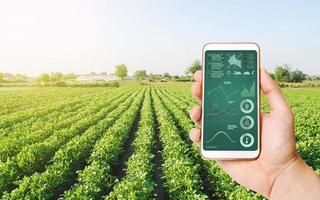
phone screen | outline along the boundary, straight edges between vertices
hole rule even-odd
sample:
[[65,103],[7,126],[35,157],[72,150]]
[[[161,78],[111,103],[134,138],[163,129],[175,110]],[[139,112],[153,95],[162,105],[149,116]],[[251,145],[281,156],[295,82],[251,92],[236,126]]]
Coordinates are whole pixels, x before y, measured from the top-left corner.
[[257,150],[258,144],[258,100],[257,56],[256,50],[211,50],[205,52],[204,94],[203,105],[204,108],[203,113],[203,147],[205,150],[234,151],[252,151]]

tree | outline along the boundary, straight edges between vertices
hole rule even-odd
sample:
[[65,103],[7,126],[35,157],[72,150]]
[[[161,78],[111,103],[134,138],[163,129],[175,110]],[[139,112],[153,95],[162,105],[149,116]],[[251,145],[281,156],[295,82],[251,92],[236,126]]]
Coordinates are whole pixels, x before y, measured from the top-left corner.
[[149,80],[160,80],[161,79],[161,75],[160,74],[156,74],[150,73],[149,76]]
[[197,71],[201,69],[201,65],[199,60],[198,59],[194,61],[193,62],[191,65],[192,66],[187,67],[186,71],[184,72],[188,75],[192,75]]
[[116,66],[115,65],[116,70],[115,74],[117,74],[115,75],[121,79],[121,80],[126,77],[127,77],[127,72],[128,74],[127,67],[127,66],[123,64],[121,64]]
[[163,75],[162,74],[163,78],[170,78],[172,76],[167,72],[166,71]]
[[306,81],[307,75],[301,71],[297,70],[294,71],[293,70],[290,74],[290,82],[299,82],[299,83],[304,81],[305,79]]
[[50,80],[53,81],[58,81],[62,79],[63,75],[62,73],[58,72],[52,72],[50,75]]
[[50,81],[50,77],[49,74],[45,73],[43,73],[39,75],[37,79],[38,82],[49,82]]
[[178,80],[181,78],[177,75],[175,75],[174,74],[173,79]]
[[147,76],[146,70],[138,70],[133,74],[135,75],[133,75],[135,79],[140,80],[144,80]]
[[70,73],[63,75],[63,79],[72,80],[70,79],[75,79],[78,77],[73,73]]
[[277,66],[274,71],[274,77],[275,81],[282,82],[289,82],[290,80],[290,70],[288,66],[289,65],[284,65],[283,67],[281,66]]
[[97,75],[96,72],[90,72],[90,75],[93,76]]

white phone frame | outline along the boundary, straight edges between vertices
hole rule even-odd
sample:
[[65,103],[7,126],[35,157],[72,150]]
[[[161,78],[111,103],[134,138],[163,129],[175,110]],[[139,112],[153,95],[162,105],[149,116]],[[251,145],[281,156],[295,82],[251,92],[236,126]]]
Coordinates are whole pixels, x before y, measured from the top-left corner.
[[[260,111],[260,71],[260,48],[258,44],[253,42],[219,42],[215,43],[208,43],[203,46],[202,53],[202,64],[203,68],[202,73],[203,71],[202,87],[204,92],[204,85],[205,79],[204,81],[205,67],[205,52],[209,50],[253,50],[257,51],[257,84],[257,96],[258,100],[257,107],[257,114],[258,118],[257,123],[258,133],[257,137],[258,141],[257,146],[257,150],[253,151],[227,151],[205,150],[203,147],[203,141],[204,137],[201,137],[201,155],[203,159],[218,160],[223,160],[246,159],[253,159],[258,157],[260,153],[260,148],[261,144],[260,139],[261,130],[260,126],[261,122]],[[201,130],[203,130],[203,125],[204,121],[202,117],[201,124]],[[204,116],[204,109],[202,109],[202,116]],[[202,101],[202,108],[204,108],[204,102]],[[202,99],[204,94],[202,92]]]

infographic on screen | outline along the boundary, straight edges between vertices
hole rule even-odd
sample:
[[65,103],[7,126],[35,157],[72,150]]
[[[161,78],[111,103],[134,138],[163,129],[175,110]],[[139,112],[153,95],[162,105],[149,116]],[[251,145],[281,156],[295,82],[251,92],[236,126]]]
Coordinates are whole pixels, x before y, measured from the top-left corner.
[[257,52],[250,50],[225,51],[206,51],[205,56],[205,72],[204,101],[203,148],[206,150],[215,150],[250,151],[257,149],[257,140],[258,128],[257,123],[258,119],[257,98]]

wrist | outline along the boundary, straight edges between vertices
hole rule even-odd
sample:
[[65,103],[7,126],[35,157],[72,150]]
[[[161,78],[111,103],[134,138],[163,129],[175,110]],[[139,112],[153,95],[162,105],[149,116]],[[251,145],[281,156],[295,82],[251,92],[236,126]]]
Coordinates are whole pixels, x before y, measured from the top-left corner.
[[290,163],[277,177],[274,182],[270,192],[269,199],[312,199],[319,195],[320,185],[320,179],[312,169],[312,168],[307,165],[301,158],[302,157],[297,156],[297,158]]

